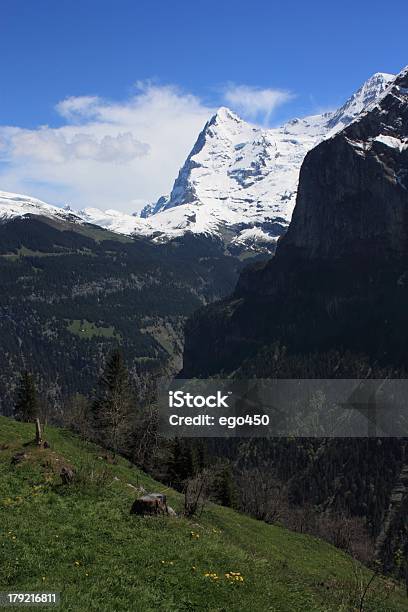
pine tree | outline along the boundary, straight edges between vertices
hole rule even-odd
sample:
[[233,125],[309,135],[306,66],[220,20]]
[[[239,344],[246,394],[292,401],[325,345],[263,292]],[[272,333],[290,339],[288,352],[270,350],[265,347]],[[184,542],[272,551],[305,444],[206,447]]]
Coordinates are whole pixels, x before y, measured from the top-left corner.
[[119,350],[114,350],[107,361],[105,370],[99,381],[95,399],[92,405],[93,424],[98,441],[115,453],[119,450],[123,450],[128,443],[132,427],[132,416],[133,400],[130,388],[128,372],[122,354]]
[[208,467],[209,463],[208,450],[206,446],[202,440],[198,440],[198,442],[194,445],[196,466],[197,470],[201,471]]
[[234,507],[236,503],[236,490],[231,467],[230,464],[226,464],[221,470],[218,476],[215,480],[214,492],[218,503],[224,506],[230,507]]
[[186,480],[193,477],[197,470],[195,459],[191,446],[184,440],[176,438],[174,442],[172,455],[169,466],[169,479],[173,487],[181,491]]
[[18,395],[14,410],[15,418],[20,421],[29,422],[33,422],[38,417],[39,409],[37,392],[33,376],[30,372],[25,371],[22,375],[18,391]]

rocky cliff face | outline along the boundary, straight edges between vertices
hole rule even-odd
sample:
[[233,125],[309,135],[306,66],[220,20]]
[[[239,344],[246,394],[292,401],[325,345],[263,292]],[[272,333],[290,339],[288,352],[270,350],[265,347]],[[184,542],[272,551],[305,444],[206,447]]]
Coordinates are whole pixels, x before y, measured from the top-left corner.
[[408,69],[398,76],[393,85],[372,109],[337,135],[322,143],[307,155],[302,168],[298,201],[287,237],[282,242],[281,251],[296,250],[303,259],[340,259],[345,257],[398,259],[406,255],[408,232],[407,215],[408,193]]
[[406,343],[408,282],[408,68],[400,73],[379,99],[356,121],[308,153],[301,168],[297,202],[289,230],[279,242],[275,258],[266,264],[248,270],[242,274],[233,297],[197,314],[189,324],[185,354],[184,375],[205,375],[221,371],[232,371],[264,345],[279,340],[296,352],[335,349],[358,351],[384,363],[399,364],[407,360]]

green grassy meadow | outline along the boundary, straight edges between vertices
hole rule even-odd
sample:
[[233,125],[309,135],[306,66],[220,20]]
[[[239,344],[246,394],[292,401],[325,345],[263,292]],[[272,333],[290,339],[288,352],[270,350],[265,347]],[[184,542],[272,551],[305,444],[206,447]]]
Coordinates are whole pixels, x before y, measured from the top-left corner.
[[[38,449],[32,442],[35,428],[0,416],[0,591],[61,591],[61,609],[65,611],[206,611],[344,612],[358,609],[358,580],[366,582],[372,574],[340,551],[322,541],[259,522],[226,508],[211,504],[206,507],[201,517],[191,519],[168,517],[141,517],[130,515],[130,508],[137,494],[133,487],[143,487],[149,492],[167,491],[169,504],[179,511],[182,507],[182,496],[151,479],[123,458],[113,465],[104,458],[104,451],[62,429],[46,428],[44,437],[51,444],[49,449]],[[390,580],[380,578],[370,590],[364,609],[371,612],[402,611],[408,608],[402,589]],[[78,476],[73,484],[63,485],[59,476],[62,465],[73,468]],[[17,452],[25,452],[27,457],[14,466],[10,462]]]
[[67,328],[70,332],[82,338],[103,337],[108,338],[119,337],[113,326],[97,326],[95,323],[84,320],[75,319],[70,321]]

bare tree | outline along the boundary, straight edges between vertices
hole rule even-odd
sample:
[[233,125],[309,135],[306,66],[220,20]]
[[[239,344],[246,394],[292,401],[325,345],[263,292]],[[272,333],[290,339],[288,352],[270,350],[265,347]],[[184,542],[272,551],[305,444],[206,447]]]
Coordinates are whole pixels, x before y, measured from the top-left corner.
[[139,465],[144,466],[149,465],[154,457],[159,447],[158,418],[158,410],[156,404],[150,404],[139,412],[135,420],[134,427],[134,441],[132,451],[134,461]]
[[326,512],[317,516],[314,530],[312,534],[322,538],[329,542],[338,548],[344,550],[360,561],[368,565],[372,563],[375,556],[375,550],[374,543],[367,530],[363,519],[359,517],[350,517],[342,515],[338,513],[330,513]]
[[77,434],[83,439],[89,439],[91,436],[91,416],[89,400],[84,396],[80,394],[75,394],[68,399],[64,407],[63,414],[63,424]]
[[240,495],[239,503],[242,511],[251,515],[260,520],[270,523],[276,522],[285,516],[288,510],[287,496],[285,486],[271,474],[266,473],[257,468],[245,469],[238,473],[236,477],[237,485]]
[[287,487],[274,476],[273,472],[268,473],[255,467],[249,469],[245,469],[236,474],[236,482],[239,493],[239,504],[242,511],[260,520],[270,523],[279,522],[289,529],[301,533],[307,533],[325,540],[337,547],[346,551],[367,565],[371,563],[375,556],[374,543],[367,530],[364,520],[359,517],[351,517],[338,513],[328,511],[322,512],[310,505],[297,506],[289,502]]
[[184,514],[189,517],[197,515],[200,517],[208,500],[211,481],[211,475],[210,471],[206,469],[196,474],[196,476],[186,481],[184,488]]

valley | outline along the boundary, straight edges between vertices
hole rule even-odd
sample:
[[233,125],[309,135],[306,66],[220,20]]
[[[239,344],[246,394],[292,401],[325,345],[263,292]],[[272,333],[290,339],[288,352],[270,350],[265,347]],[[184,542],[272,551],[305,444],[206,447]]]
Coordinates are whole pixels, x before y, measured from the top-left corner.
[[0,384],[0,411],[4,414],[11,414],[19,373],[26,368],[34,372],[43,395],[44,411],[57,418],[67,397],[74,393],[89,393],[100,373],[101,364],[112,349],[120,344],[128,362],[135,380],[174,374],[181,368],[183,328],[186,319],[196,308],[232,292],[242,265],[238,259],[226,254],[217,242],[209,238],[192,236],[157,246],[142,238],[128,238],[91,225],[34,216],[13,220],[0,226],[0,275],[2,289],[0,299],[2,346]]

